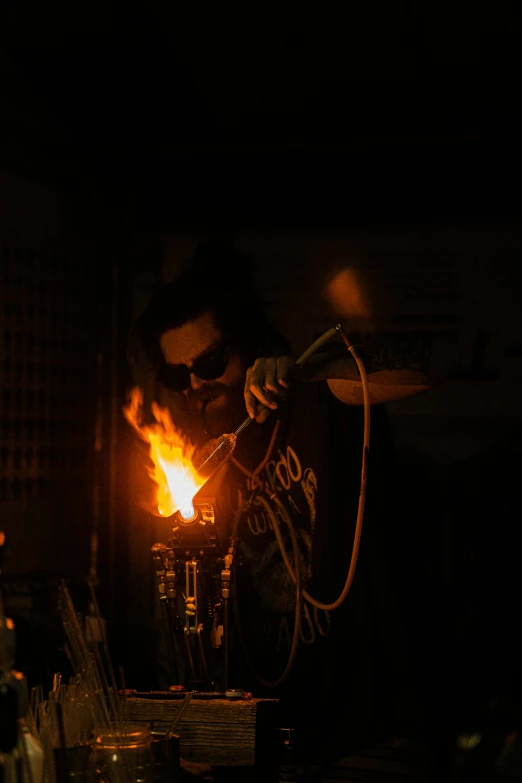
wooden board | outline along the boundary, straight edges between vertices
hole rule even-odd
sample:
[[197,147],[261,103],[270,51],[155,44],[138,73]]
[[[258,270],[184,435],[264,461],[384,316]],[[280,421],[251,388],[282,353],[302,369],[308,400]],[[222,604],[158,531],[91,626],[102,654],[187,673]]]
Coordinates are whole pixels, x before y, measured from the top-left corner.
[[[251,766],[268,763],[271,758],[275,758],[279,742],[276,718],[278,700],[256,698],[237,700],[218,698],[206,699],[194,697],[177,725],[176,732],[180,737],[180,750],[182,758],[216,766]],[[181,699],[128,697],[129,720],[151,724],[154,731],[167,730],[181,706]]]

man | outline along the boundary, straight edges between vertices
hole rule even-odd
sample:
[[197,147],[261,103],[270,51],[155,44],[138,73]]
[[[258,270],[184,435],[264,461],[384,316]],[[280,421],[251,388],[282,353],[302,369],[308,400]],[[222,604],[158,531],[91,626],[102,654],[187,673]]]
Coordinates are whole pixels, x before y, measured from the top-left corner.
[[[416,680],[400,598],[392,575],[403,567],[395,543],[398,506],[393,483],[393,449],[383,404],[426,391],[451,371],[433,352],[433,342],[426,334],[375,338],[357,349],[367,372],[371,411],[369,471],[361,477],[364,428],[363,396],[359,369],[342,341],[331,341],[299,370],[286,340],[273,328],[252,288],[247,258],[226,246],[209,244],[199,247],[189,268],[177,280],[158,289],[132,331],[129,357],[147,398],[169,406],[175,424],[198,449],[213,438],[236,429],[247,414],[256,421],[239,436],[235,452],[204,489],[216,498],[216,522],[220,538],[239,537],[237,593],[231,669],[235,684],[258,695],[279,697],[282,721],[293,730],[294,755],[304,777],[350,779],[375,754],[384,777],[371,780],[401,780],[405,736],[415,734],[427,719],[422,704],[422,681]],[[339,602],[353,558],[361,486],[365,495],[364,529],[355,575],[346,599]],[[444,344],[445,364],[454,357]]]

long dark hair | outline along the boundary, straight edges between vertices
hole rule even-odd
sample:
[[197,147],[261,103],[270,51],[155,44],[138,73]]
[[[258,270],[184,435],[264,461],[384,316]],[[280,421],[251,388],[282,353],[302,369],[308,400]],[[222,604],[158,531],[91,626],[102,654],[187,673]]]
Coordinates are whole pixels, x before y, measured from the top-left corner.
[[181,326],[208,312],[213,314],[216,325],[241,356],[247,367],[259,356],[285,355],[291,352],[289,343],[272,324],[266,311],[267,305],[254,289],[251,257],[228,243],[220,241],[208,241],[200,244],[180,275],[171,282],[161,284],[154,291],[143,313],[131,327],[128,344],[128,359],[135,374],[145,371],[151,372],[158,368],[163,359],[159,342],[161,335],[167,331]]

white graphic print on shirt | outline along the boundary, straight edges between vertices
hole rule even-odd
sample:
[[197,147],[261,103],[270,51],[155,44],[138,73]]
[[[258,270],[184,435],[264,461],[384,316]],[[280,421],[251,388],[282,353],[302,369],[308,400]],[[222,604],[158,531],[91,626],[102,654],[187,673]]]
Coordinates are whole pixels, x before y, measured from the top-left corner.
[[[244,510],[239,529],[243,564],[249,571],[254,588],[266,613],[263,618],[250,619],[263,636],[274,636],[277,652],[289,651],[292,642],[296,596],[295,585],[283,561],[270,517],[262,505],[254,502]],[[257,479],[247,479],[245,496],[240,492],[240,504],[257,491],[270,503],[269,496],[274,492],[285,507],[297,541],[301,572],[307,583],[312,577],[312,545],[317,509],[318,480],[313,469],[309,467],[303,468],[300,458],[289,444],[284,450],[278,449],[278,457],[269,461]],[[300,642],[306,645],[312,645],[318,637],[328,635],[331,624],[329,613],[318,609],[303,597],[301,617]],[[275,504],[271,504],[291,561],[293,560],[291,539],[287,529],[288,521],[280,513]],[[259,487],[264,487],[271,491],[266,492]]]

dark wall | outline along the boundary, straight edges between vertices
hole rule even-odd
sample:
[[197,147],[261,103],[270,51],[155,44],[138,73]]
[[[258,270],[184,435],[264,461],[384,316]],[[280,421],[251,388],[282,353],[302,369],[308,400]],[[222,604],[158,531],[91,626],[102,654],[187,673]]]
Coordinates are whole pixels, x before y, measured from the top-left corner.
[[[363,270],[372,291],[378,291],[411,326],[430,315],[435,326],[448,316],[459,333],[469,373],[425,396],[388,407],[403,466],[404,510],[420,552],[416,571],[433,574],[441,613],[446,607],[458,625],[461,597],[471,590],[469,641],[480,626],[480,603],[470,579],[487,584],[482,557],[492,490],[513,498],[509,510],[497,513],[498,525],[517,515],[515,480],[507,469],[490,481],[490,466],[516,449],[520,422],[520,222],[518,89],[520,14],[517,4],[404,3],[348,4],[344,13],[318,9],[259,11],[255,20],[224,7],[153,3],[139,13],[95,4],[76,19],[47,5],[24,22],[24,38],[2,57],[0,103],[0,238],[12,259],[57,252],[63,263],[55,310],[75,315],[90,347],[86,363],[72,347],[76,338],[62,320],[57,327],[57,361],[66,376],[78,371],[77,410],[58,432],[62,457],[83,451],[92,471],[81,475],[87,499],[78,518],[63,493],[70,459],[53,490],[54,506],[42,510],[35,498],[2,500],[2,522],[13,526],[6,571],[71,570],[83,581],[90,568],[94,529],[99,530],[99,576],[104,608],[112,619],[148,600],[153,591],[146,547],[165,531],[145,528],[121,500],[128,479],[126,458],[132,446],[121,412],[129,379],[124,350],[127,329],[156,277],[172,275],[199,236],[230,235],[255,255],[257,281],[272,303],[273,315],[299,349],[330,321],[314,286],[324,269],[339,261]],[[6,461],[19,446],[12,440],[16,419],[32,416],[27,393],[41,390],[24,376],[1,411],[7,426]],[[59,421],[50,401],[64,386],[43,388],[46,421]],[[77,299],[63,293],[72,277],[81,283]],[[99,506],[94,505],[96,464],[99,470]],[[5,463],[2,480],[11,484],[12,463]],[[50,454],[51,441],[35,442],[34,446]],[[35,478],[51,476],[31,462]],[[2,274],[11,281],[13,271],[2,262]],[[15,406],[18,386],[22,392],[20,412]],[[13,391],[4,373],[1,390]],[[11,19],[20,16],[15,4],[10,4]],[[102,353],[101,389],[96,380]]]

